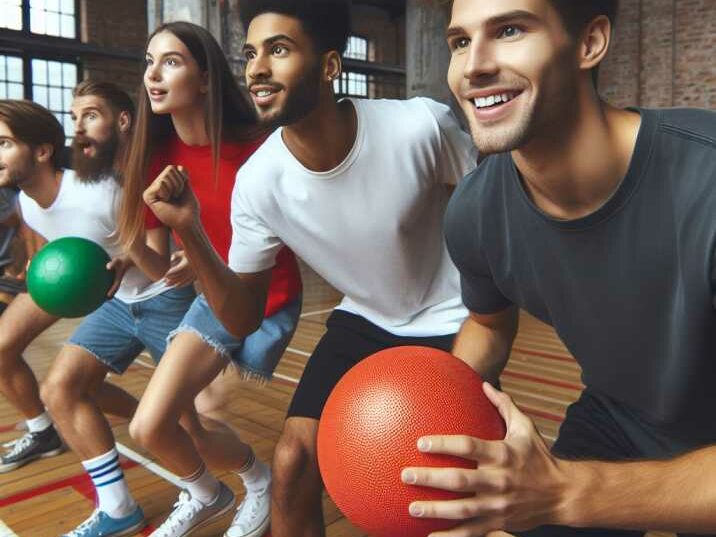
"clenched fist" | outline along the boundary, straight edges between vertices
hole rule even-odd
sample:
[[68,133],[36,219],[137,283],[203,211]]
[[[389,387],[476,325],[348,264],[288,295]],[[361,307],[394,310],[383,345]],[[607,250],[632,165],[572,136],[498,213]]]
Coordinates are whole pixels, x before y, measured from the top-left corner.
[[171,165],[164,169],[143,193],[144,201],[163,224],[177,230],[188,228],[199,219],[199,204],[189,184],[189,176],[183,167]]

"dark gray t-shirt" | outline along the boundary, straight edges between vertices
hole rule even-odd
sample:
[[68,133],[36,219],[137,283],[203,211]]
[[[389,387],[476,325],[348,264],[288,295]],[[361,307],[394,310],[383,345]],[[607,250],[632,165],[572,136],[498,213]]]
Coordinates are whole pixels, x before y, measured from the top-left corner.
[[669,110],[640,110],[642,121],[629,171],[615,193],[600,209],[583,218],[567,221],[554,220],[539,210],[527,196],[510,154],[492,155],[461,182],[450,203],[446,217],[447,248],[461,273],[463,300],[469,309],[478,313],[494,313],[514,304],[553,326],[583,368],[584,385],[618,401],[660,429],[716,442],[716,315],[713,296],[716,288],[715,242],[716,238],[716,113],[697,110],[677,109]]

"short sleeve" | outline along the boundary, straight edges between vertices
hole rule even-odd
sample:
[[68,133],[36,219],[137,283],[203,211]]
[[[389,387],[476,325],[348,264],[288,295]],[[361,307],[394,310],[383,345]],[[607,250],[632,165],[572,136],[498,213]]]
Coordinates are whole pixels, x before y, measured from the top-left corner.
[[447,106],[431,99],[422,99],[437,122],[440,139],[440,151],[438,169],[438,178],[442,183],[454,185],[477,166],[478,155],[477,151],[470,135],[462,129],[451,109]]
[[228,259],[230,268],[239,273],[253,273],[271,269],[275,264],[277,254],[284,245],[261,217],[257,208],[259,204],[254,182],[250,182],[243,179],[244,167],[238,172],[232,196],[231,207],[232,239]]
[[[464,304],[470,311],[480,314],[498,313],[513,304],[504,296],[496,284],[493,277],[487,260],[480,245],[480,234],[477,223],[474,218],[475,208],[464,189],[462,184],[451,198],[445,218],[445,235],[448,251],[460,274],[462,298]],[[464,182],[471,181],[469,176]]]

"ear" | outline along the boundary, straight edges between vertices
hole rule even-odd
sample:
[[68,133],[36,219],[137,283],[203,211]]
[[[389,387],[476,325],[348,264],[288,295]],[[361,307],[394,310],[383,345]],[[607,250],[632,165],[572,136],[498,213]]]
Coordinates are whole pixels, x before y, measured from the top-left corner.
[[340,77],[342,70],[342,62],[340,54],[336,51],[330,51],[324,55],[323,66],[323,81],[330,83]]
[[120,133],[124,134],[128,133],[131,129],[132,125],[132,119],[130,114],[126,111],[119,112],[118,121],[118,125]]
[[579,50],[580,58],[580,68],[587,71],[599,65],[606,55],[610,44],[612,28],[611,23],[608,17],[601,15],[592,20],[584,30]]
[[35,148],[34,152],[34,156],[36,163],[40,163],[45,164],[50,162],[54,153],[54,148],[52,144],[41,144]]

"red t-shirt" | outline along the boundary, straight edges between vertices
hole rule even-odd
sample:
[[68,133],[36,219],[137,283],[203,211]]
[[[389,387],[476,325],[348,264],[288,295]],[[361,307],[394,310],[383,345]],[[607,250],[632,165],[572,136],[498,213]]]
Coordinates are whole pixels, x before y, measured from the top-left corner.
[[[182,165],[188,173],[191,186],[201,206],[201,221],[211,243],[223,260],[227,263],[232,234],[230,213],[232,192],[237,171],[240,167],[261,144],[264,138],[251,142],[225,142],[221,144],[218,175],[214,178],[211,146],[189,146],[173,136],[158,148],[150,162],[148,183],[155,179],[167,165]],[[293,252],[285,246],[277,256],[270,283],[265,312],[266,317],[273,315],[300,294],[302,287],[298,266]],[[152,213],[147,224],[148,229],[154,226],[151,220],[158,221]]]

